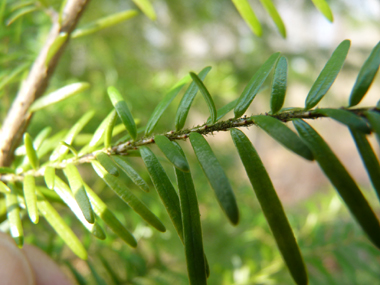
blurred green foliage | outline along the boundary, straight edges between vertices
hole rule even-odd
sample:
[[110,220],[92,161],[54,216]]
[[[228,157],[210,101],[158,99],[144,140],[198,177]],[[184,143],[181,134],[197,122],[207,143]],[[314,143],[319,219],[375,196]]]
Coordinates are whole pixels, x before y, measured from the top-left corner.
[[[246,186],[238,187],[234,183],[242,219],[237,228],[227,224],[223,215],[217,207],[215,200],[208,186],[201,178],[196,184],[200,206],[205,250],[210,264],[211,273],[208,284],[293,284],[290,276],[281,258],[252,189]],[[306,203],[297,207],[285,207],[288,217],[298,241],[309,271],[310,284],[375,284],[379,278],[378,265],[380,258],[378,251],[367,240],[360,229],[354,222],[333,189],[323,190],[319,194],[315,193]],[[162,205],[157,204],[158,197],[156,193],[138,195],[151,208],[169,229],[163,234],[156,231],[147,225],[104,185],[98,184],[101,195],[120,220],[130,228],[134,228],[134,234],[138,241],[138,248],[132,249],[109,231],[105,241],[96,240],[80,226],[78,221],[70,216],[67,210],[65,217],[71,227],[78,228],[78,232],[89,251],[89,261],[96,269],[99,275],[109,284],[188,284],[183,247]],[[25,222],[26,242],[35,244],[43,249],[60,262],[69,262],[89,284],[96,284],[93,275],[84,261],[79,260],[63,249],[64,245],[44,221],[36,226]],[[193,169],[194,176],[201,175],[201,169]],[[370,199],[376,199],[372,191],[366,190]],[[136,189],[135,194],[142,192]]]
[[[153,1],[158,17],[157,22],[152,22],[142,14],[124,23],[88,36],[72,40],[62,58],[46,93],[77,81],[90,82],[91,88],[80,94],[36,113],[27,131],[34,137],[45,126],[51,126],[54,134],[63,129],[68,129],[86,112],[92,109],[96,111],[95,118],[85,127],[81,138],[87,139],[113,107],[105,92],[108,86],[114,85],[121,91],[133,114],[140,122],[139,127],[144,126],[155,107],[172,85],[189,71],[199,72],[204,66],[211,65],[212,69],[205,82],[218,108],[237,97],[254,72],[272,52],[281,51],[288,57],[290,64],[289,78],[296,84],[310,87],[331,49],[326,46],[286,44],[264,19],[264,38],[255,38],[242,21],[230,1],[158,1]],[[46,222],[42,220],[36,227],[24,218],[26,242],[36,244],[62,264],[66,264],[77,278],[78,284],[188,284],[183,247],[155,191],[141,193],[122,172],[122,177],[132,189],[165,224],[169,230],[162,234],[151,229],[101,181],[87,165],[79,169],[83,177],[103,199],[127,228],[132,229],[139,246],[132,250],[108,230],[106,241],[99,241],[90,236],[66,208],[61,207],[62,216],[81,238],[89,250],[89,263],[76,259],[65,247]],[[227,223],[215,200],[214,196],[193,156],[189,156],[200,205],[205,250],[210,264],[211,274],[208,284],[292,284],[257,201],[247,181],[242,182],[235,154],[222,150],[225,142],[221,139],[218,156],[235,190],[242,218],[238,227],[233,227]],[[333,190],[321,189],[305,202],[285,207],[309,271],[310,284],[376,284],[380,278],[378,267],[380,260],[380,253],[370,245]],[[51,24],[48,14],[42,11],[41,3],[47,3],[59,11],[60,0],[36,1],[39,10],[20,17],[7,27],[5,22],[13,16],[15,4],[28,1],[11,1],[1,0],[0,5],[0,83],[7,82],[6,86],[0,89],[0,122],[4,118],[28,69],[43,45]],[[78,27],[106,15],[128,9],[138,9],[131,1],[91,1]],[[335,1],[332,6],[342,20],[353,26],[374,26],[373,17],[359,18],[353,15],[355,6],[349,1]],[[157,126],[156,132],[174,129],[173,119],[181,96],[177,96]],[[207,107],[200,96],[196,97],[189,125],[204,122],[208,117]],[[304,1],[293,13],[304,13],[305,19],[312,14],[310,1]],[[258,112],[269,109],[267,95],[264,101],[260,99],[251,109]],[[150,180],[139,159],[129,158],[144,179]],[[351,59],[345,66],[345,72],[356,70],[361,63]],[[360,58],[371,49],[372,45],[355,48],[355,42],[353,48]],[[367,190],[370,202],[376,200],[371,188]],[[1,220],[4,220],[4,203],[0,203]],[[289,26],[289,37],[298,28]],[[165,164],[172,180],[174,176],[169,166]],[[378,214],[378,203],[373,207]],[[42,179],[37,179],[37,183],[43,184]]]

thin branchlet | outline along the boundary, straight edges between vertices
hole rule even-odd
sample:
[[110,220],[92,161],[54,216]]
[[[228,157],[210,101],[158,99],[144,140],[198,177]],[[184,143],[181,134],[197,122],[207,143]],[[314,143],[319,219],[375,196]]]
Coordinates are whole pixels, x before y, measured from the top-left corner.
[[49,51],[57,38],[63,33],[70,34],[75,28],[89,1],[90,0],[68,0],[62,12],[62,23],[59,23],[59,17],[58,13],[52,13],[53,24],[44,44],[39,54],[33,64],[27,78],[23,83],[4,121],[0,130],[0,166],[10,166],[14,158],[13,154],[16,147],[20,141],[31,119],[33,114],[29,112],[29,108],[33,102],[41,96],[45,91],[57,65],[67,45],[69,38],[65,41],[50,60],[47,60],[49,55]]
[[[103,149],[92,152],[79,157],[74,157],[58,162],[48,162],[43,165],[38,170],[32,170],[19,174],[6,174],[0,175],[0,180],[5,182],[14,181],[22,181],[25,175],[42,176],[44,175],[45,167],[50,166],[59,169],[64,169],[68,163],[79,165],[80,164],[89,163],[94,160],[97,153],[101,152],[105,152],[112,155],[129,155],[130,152],[138,149],[139,147],[156,143],[154,142],[154,135],[149,137],[144,137],[138,140],[134,141],[129,140],[118,144],[107,149]],[[255,125],[254,116],[244,116],[240,118],[233,118],[217,122],[214,124],[207,124],[207,123],[190,128],[184,129],[177,131],[171,131],[161,134],[173,141],[182,140],[186,140],[192,132],[197,132],[204,136],[210,135],[216,132],[222,132],[227,131],[232,128],[243,127],[248,127]],[[287,111],[274,114],[265,113],[264,115],[273,117],[286,123],[294,119],[317,119],[327,116],[318,113],[318,109],[310,110],[311,111],[297,110]],[[380,109],[374,107],[369,108],[361,108],[351,109],[341,108],[351,112],[359,116],[364,116],[365,111],[375,111],[380,113]]]
[[[253,116],[247,117],[245,116],[240,118],[233,118],[226,120],[217,122],[214,124],[205,124],[196,126],[192,128],[179,130],[180,131],[170,131],[160,135],[164,135],[173,141],[178,140],[186,140],[192,132],[197,132],[205,136],[206,135],[213,134],[214,132],[227,131],[232,128],[241,127],[249,127],[255,124]],[[265,115],[273,117],[282,121],[283,122],[288,122],[294,119],[315,119],[327,116],[317,113],[318,109],[315,110],[307,111],[301,110],[281,112],[273,115],[265,112]],[[127,141],[119,144],[107,150],[108,153],[118,155],[127,154],[129,150],[134,150],[140,146],[146,145],[154,143],[154,136],[147,138],[143,138],[134,142],[132,141]],[[346,109],[357,115],[364,116],[364,111],[372,110],[380,112],[380,110],[375,108],[362,108],[358,109]]]

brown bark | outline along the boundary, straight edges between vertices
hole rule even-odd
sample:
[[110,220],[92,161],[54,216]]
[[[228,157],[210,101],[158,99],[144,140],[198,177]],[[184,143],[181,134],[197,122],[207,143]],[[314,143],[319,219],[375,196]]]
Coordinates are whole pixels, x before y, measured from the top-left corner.
[[45,92],[51,77],[68,43],[69,35],[66,42],[62,45],[46,66],[46,61],[49,49],[54,42],[61,33],[66,33],[70,34],[76,26],[89,0],[68,0],[62,14],[62,22],[60,25],[57,13],[53,15],[53,24],[47,39],[31,69],[28,77],[23,83],[4,121],[0,134],[0,166],[9,166],[13,159],[13,153],[18,144],[30,121],[32,114],[28,112],[30,105]]

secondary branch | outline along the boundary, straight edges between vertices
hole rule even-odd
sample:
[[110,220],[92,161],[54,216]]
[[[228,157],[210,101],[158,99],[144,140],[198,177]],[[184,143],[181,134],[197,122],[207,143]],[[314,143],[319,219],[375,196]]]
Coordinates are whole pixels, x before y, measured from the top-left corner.
[[32,116],[28,111],[31,104],[44,93],[48,85],[50,79],[66,47],[70,37],[68,36],[66,41],[60,47],[51,59],[48,62],[48,52],[53,44],[62,32],[69,35],[75,28],[89,0],[68,0],[66,5],[63,10],[60,23],[58,14],[52,14],[53,24],[46,41],[32,67],[27,78],[23,83],[3,123],[0,133],[0,166],[9,166],[13,159],[13,153],[28,125]]

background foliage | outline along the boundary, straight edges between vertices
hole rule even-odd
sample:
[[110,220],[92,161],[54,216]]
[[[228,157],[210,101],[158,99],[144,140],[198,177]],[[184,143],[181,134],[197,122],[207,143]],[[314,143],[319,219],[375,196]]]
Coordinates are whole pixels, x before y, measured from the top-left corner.
[[[46,93],[73,82],[83,81],[91,83],[91,88],[74,97],[36,113],[27,131],[34,137],[43,127],[52,126],[53,133],[70,128],[88,109],[96,110],[96,116],[85,128],[83,134],[74,142],[78,147],[87,134],[91,134],[112,108],[105,91],[108,86],[115,85],[121,90],[140,126],[144,126],[153,110],[170,87],[190,70],[197,71],[208,65],[213,67],[205,82],[217,105],[222,106],[238,96],[254,72],[274,52],[281,51],[289,59],[289,88],[285,106],[301,106],[306,94],[334,48],[345,38],[352,39],[352,46],[343,70],[321,106],[338,107],[344,104],[360,67],[380,37],[380,33],[377,27],[380,9],[376,1],[368,1],[359,5],[354,1],[330,1],[336,22],[330,25],[308,1],[297,1],[290,6],[288,1],[277,1],[277,7],[288,29],[288,39],[282,39],[257,3],[252,3],[264,27],[263,38],[254,37],[230,1],[158,1],[153,1],[158,17],[154,23],[142,14],[124,23],[88,36],[72,40],[59,64]],[[371,246],[316,166],[311,166],[294,155],[287,153],[261,131],[253,127],[247,132],[263,160],[282,200],[308,267],[311,284],[375,284],[380,277],[376,265],[380,260],[379,252]],[[183,248],[154,190],[147,195],[134,191],[164,223],[169,230],[163,234],[153,231],[101,182],[85,164],[80,169],[82,176],[105,201],[121,221],[131,229],[139,242],[137,249],[131,249],[110,233],[104,242],[92,238],[63,206],[63,215],[89,249],[89,264],[74,257],[44,221],[32,227],[28,220],[24,219],[26,242],[36,244],[74,272],[79,272],[90,285],[96,282],[96,271],[106,284],[186,284],[187,278]],[[205,250],[211,266],[210,284],[291,284],[291,280],[273,240],[264,218],[230,140],[225,134],[219,133],[208,139],[224,168],[236,194],[242,218],[238,228],[227,224],[212,196],[210,188],[194,157],[189,156],[200,205]],[[5,27],[17,4],[24,3],[2,0],[3,9],[0,33],[0,84],[21,66],[32,62],[40,50],[50,26],[50,19],[45,13],[38,11],[28,14]],[[378,214],[379,205],[346,129],[328,120],[314,124],[340,157],[358,182]],[[109,14],[135,7],[131,1],[91,1],[78,27]],[[25,68],[1,90],[0,115],[3,119],[27,70]],[[199,96],[190,112],[187,126],[202,124],[207,118],[207,107]],[[174,129],[173,120],[179,101],[178,97],[161,120],[155,132]],[[269,90],[264,90],[249,110],[255,114],[269,109]],[[378,77],[361,106],[374,105],[379,96],[380,86]],[[150,180],[139,159],[131,159],[145,179]],[[47,1],[59,10],[61,1]],[[2,205],[2,219],[5,219],[4,202]],[[189,143],[181,143],[186,152]]]

